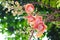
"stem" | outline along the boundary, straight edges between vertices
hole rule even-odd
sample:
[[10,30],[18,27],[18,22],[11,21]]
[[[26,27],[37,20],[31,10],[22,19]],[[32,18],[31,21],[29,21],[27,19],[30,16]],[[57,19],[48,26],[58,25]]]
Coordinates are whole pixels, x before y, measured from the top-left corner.
[[29,40],[31,40],[32,36],[33,36],[34,30],[31,30],[31,34],[29,38]]

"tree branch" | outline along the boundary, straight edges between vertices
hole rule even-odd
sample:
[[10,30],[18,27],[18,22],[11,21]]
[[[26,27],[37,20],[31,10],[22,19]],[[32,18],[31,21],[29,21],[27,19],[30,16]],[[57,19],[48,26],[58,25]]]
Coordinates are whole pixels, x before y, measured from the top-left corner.
[[[45,19],[45,22],[57,21],[60,21],[60,18],[54,19],[54,15],[58,13],[60,13],[60,10],[52,7],[41,2],[34,2],[31,4],[41,4],[39,5],[43,4],[43,6],[47,8],[52,10],[53,13],[47,15],[47,19]],[[43,16],[44,16],[44,15],[43,14]]]
[[41,2],[32,2],[32,4],[39,4],[39,5],[43,4],[43,6],[49,9],[50,9],[55,12],[56,10],[58,14],[59,12],[60,14],[60,10],[52,7]]
[[31,34],[29,38],[29,40],[31,40],[32,36],[33,36],[34,30],[31,30]]
[[48,22],[55,21],[60,21],[60,17],[54,18],[54,15],[57,14],[57,11],[54,12],[47,16],[47,20],[46,18],[44,22]]

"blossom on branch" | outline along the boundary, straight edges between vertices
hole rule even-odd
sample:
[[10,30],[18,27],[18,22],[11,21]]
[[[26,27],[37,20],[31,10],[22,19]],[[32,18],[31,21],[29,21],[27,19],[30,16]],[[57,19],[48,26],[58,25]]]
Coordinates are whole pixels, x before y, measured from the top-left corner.
[[38,37],[42,36],[42,35],[45,31],[47,27],[44,23],[42,17],[43,16],[38,16],[28,15],[27,18],[28,22],[33,29],[37,30],[37,32],[36,36]]
[[33,29],[36,30],[37,30],[36,36],[38,37],[42,36],[42,35],[45,31],[47,27],[44,23],[43,20],[42,16],[36,15],[34,16],[31,14],[34,10],[34,6],[31,4],[26,4],[25,6],[25,10],[28,15],[27,17],[26,17],[28,22]]

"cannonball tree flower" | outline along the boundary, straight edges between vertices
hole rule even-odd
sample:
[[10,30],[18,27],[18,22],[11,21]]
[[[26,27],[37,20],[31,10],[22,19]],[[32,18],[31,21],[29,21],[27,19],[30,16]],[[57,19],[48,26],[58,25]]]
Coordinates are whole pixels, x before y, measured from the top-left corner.
[[28,22],[29,23],[34,25],[32,26],[34,29],[37,28],[38,25],[43,23],[42,18],[42,16],[37,16],[29,15],[27,16]]
[[42,17],[43,16],[36,16],[35,19],[34,24],[38,25],[43,23],[43,21],[41,20],[43,20]]
[[33,4],[26,4],[25,6],[25,10],[27,14],[31,14],[34,10],[34,8]]
[[47,27],[44,23],[42,17],[43,16],[35,16],[31,15],[27,17],[29,24],[32,24],[32,28],[36,30],[37,30],[37,32],[36,36],[38,37],[42,36],[42,35],[45,31]]
[[32,15],[28,15],[26,18],[28,19],[28,23],[33,22],[35,19],[36,18]]
[[36,37],[37,35],[37,37],[41,37],[45,31],[47,27],[45,24],[40,24],[39,26],[38,24],[37,30],[36,28],[37,31]]
[[34,16],[31,14],[34,10],[34,6],[31,4],[26,4],[25,6],[25,10],[28,15],[27,17],[26,17],[28,22],[33,29],[36,30],[37,30],[36,36],[38,37],[42,36],[45,31],[47,27],[44,23],[42,17],[43,16],[36,15]]
[[47,27],[44,23],[42,17],[43,16],[36,16],[34,23],[34,25],[32,26],[36,31],[37,29],[37,33],[36,36],[38,37],[42,36],[42,35],[45,31]]

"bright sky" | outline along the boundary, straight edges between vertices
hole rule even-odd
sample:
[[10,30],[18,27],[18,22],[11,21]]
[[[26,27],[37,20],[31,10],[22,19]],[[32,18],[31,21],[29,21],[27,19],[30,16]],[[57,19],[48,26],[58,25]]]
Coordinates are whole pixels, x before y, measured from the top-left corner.
[[0,34],[0,40],[4,40],[5,36],[1,33]]
[[47,40],[49,39],[45,36],[42,40]]
[[7,37],[11,37],[11,38],[16,36],[13,34],[10,36],[7,35],[7,33],[2,34],[1,32],[0,35],[0,40],[8,40]]
[[[7,36],[6,32],[5,34],[0,33],[0,40],[5,40],[5,39]],[[45,36],[42,40],[47,40],[49,39]],[[12,36],[14,36],[13,34]],[[7,40],[7,39],[6,38],[6,40]]]

